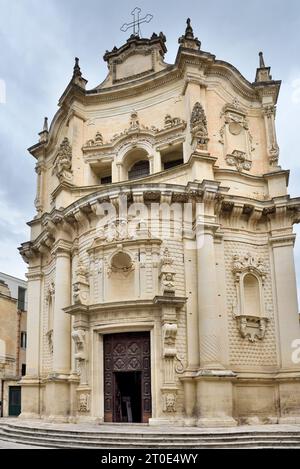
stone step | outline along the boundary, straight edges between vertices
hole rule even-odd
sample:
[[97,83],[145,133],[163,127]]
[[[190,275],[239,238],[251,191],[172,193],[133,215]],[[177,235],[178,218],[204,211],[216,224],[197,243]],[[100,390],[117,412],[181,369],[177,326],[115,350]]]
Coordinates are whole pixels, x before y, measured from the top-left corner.
[[262,448],[273,447],[282,448],[287,447],[300,448],[300,438],[291,438],[288,434],[283,437],[278,438],[275,433],[267,433],[264,437],[258,438],[252,434],[250,439],[245,436],[224,434],[225,438],[219,439],[218,443],[214,438],[217,436],[213,434],[211,439],[202,440],[202,435],[192,441],[187,438],[181,441],[174,441],[173,436],[169,434],[161,436],[160,440],[149,438],[140,438],[139,442],[136,438],[127,437],[124,441],[124,434],[122,439],[112,437],[103,439],[101,434],[97,435],[98,442],[90,439],[86,440],[84,435],[76,441],[71,437],[66,438],[58,433],[56,437],[48,435],[44,436],[38,435],[33,431],[31,435],[27,432],[6,433],[5,428],[0,428],[0,439],[13,442],[53,448],[97,448],[106,449],[129,448],[158,448],[162,448],[177,449],[181,448],[190,449],[213,448]]
[[295,442],[287,441],[279,443],[278,441],[245,442],[241,443],[237,442],[228,442],[218,443],[212,442],[204,444],[170,444],[160,443],[154,442],[150,445],[146,445],[143,443],[138,444],[133,442],[131,444],[118,442],[120,443],[104,444],[89,444],[91,443],[82,441],[80,445],[62,441],[49,443],[49,441],[41,439],[38,442],[35,438],[23,439],[5,439],[1,437],[4,441],[8,441],[26,445],[37,446],[41,446],[49,448],[90,449],[92,448],[99,449],[171,449],[169,450],[178,449],[203,449],[207,448],[214,449],[231,448],[235,449],[242,448],[270,448],[274,449],[287,448],[300,449],[300,444],[295,444]]
[[117,440],[125,441],[140,440],[144,442],[148,440],[163,441],[184,441],[187,439],[190,441],[208,441],[212,439],[217,440],[229,440],[255,439],[276,438],[277,441],[287,438],[291,440],[300,442],[300,433],[295,432],[294,434],[287,432],[283,433],[265,432],[256,433],[252,432],[242,433],[203,434],[199,433],[179,434],[160,433],[156,434],[151,433],[137,434],[116,434],[112,432],[98,432],[69,432],[63,431],[33,428],[15,427],[4,426],[2,427],[5,434],[18,435],[35,435],[54,438],[58,437],[59,438],[63,437],[72,441],[85,439],[89,441],[119,441]]
[[160,439],[170,435],[172,439],[184,439],[188,438],[195,439],[215,439],[249,437],[265,437],[276,436],[276,438],[284,438],[286,437],[300,439],[300,431],[291,432],[293,431],[246,431],[226,432],[210,433],[206,431],[205,433],[199,432],[179,432],[169,433],[164,431],[158,432],[153,432],[149,431],[137,433],[129,431],[127,434],[110,431],[97,431],[90,432],[83,430],[79,431],[73,430],[61,430],[56,428],[34,427],[30,427],[7,424],[1,424],[0,428],[5,429],[8,433],[9,431],[33,434],[34,433],[49,435],[63,435],[72,439],[85,437],[88,438],[121,438],[122,440],[125,438],[135,439],[146,438]]

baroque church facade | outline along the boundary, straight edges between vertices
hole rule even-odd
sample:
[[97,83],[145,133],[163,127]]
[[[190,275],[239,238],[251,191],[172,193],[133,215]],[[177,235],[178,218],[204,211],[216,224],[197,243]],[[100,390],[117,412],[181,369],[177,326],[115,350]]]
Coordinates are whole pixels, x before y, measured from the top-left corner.
[[38,143],[28,149],[36,160],[37,185],[36,216],[30,223],[31,240],[22,244],[20,251],[28,266],[28,340],[26,376],[22,380],[22,418],[43,418],[56,421],[134,422],[198,426],[231,426],[243,423],[300,422],[300,365],[295,358],[295,347],[300,336],[293,248],[295,239],[293,224],[300,221],[300,200],[289,198],[287,191],[289,172],[279,167],[279,149],[276,138],[275,117],[280,81],[273,80],[261,52],[255,80],[252,84],[232,65],[203,50],[188,19],[185,34],[179,38],[179,48],[174,65],[165,63],[166,39],[162,32],[147,39],[132,34],[124,45],[106,52],[104,58],[108,66],[107,79],[94,89],[87,89],[77,58],[72,78],[59,101],[59,109],[49,128],[46,118]]

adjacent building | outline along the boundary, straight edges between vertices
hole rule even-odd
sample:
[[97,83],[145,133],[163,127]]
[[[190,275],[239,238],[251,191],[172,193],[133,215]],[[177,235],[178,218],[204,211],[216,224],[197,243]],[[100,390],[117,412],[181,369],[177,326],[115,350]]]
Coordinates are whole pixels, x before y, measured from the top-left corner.
[[178,51],[174,64],[165,63],[166,39],[162,32],[145,39],[134,33],[121,47],[115,47],[103,55],[108,67],[107,78],[97,88],[89,89],[76,58],[72,78],[59,101],[59,109],[49,128],[46,120],[38,142],[28,150],[36,160],[37,183],[36,216],[31,222],[31,238],[19,249],[28,265],[28,342],[26,375],[22,380],[22,417],[64,421],[139,422],[161,425],[231,426],[240,423],[300,422],[300,366],[294,354],[300,336],[293,248],[295,239],[293,224],[300,221],[300,199],[291,199],[287,191],[289,172],[281,167],[275,128],[276,106],[281,82],[273,79],[261,53],[254,81],[249,81],[232,65],[203,50],[188,18],[185,32],[179,39]]
[[17,278],[0,272],[0,386],[1,416],[15,416],[20,414],[21,410],[21,387],[19,381],[26,373],[27,320],[27,282]]

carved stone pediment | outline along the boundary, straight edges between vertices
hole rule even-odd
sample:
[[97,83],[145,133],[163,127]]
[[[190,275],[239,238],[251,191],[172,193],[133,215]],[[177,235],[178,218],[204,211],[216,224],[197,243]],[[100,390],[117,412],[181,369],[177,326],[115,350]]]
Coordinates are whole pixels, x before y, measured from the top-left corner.
[[264,280],[268,271],[268,270],[262,258],[257,256],[252,255],[250,252],[245,255],[234,255],[233,260],[232,267],[232,271],[235,276],[235,281],[239,281],[241,274],[247,272],[255,272]]
[[82,148],[82,150],[88,160],[108,158],[112,159],[115,152],[119,152],[126,145],[136,146],[145,142],[152,146],[168,144],[179,139],[177,138],[183,137],[186,126],[186,122],[178,117],[174,117],[170,115],[166,115],[164,125],[161,129],[154,126],[147,126],[142,123],[136,110],[132,110],[130,115],[128,127],[122,131],[113,135],[113,136],[109,142],[105,143],[101,133],[97,132],[96,137],[88,140]]
[[108,62],[109,75],[102,86],[104,87],[111,83],[113,84],[136,78],[142,77],[149,74],[154,73],[167,67],[167,65],[163,61],[163,57],[166,50],[165,43],[166,39],[162,32],[157,36],[154,32],[150,39],[141,38],[135,35],[130,36],[126,43],[120,48],[114,47],[112,51],[107,51],[104,56],[104,60]]

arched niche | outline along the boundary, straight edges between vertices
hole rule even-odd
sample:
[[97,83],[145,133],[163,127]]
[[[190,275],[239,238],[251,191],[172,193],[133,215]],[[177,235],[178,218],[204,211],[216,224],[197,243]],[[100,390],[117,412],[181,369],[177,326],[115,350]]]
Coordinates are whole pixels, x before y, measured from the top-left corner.
[[130,252],[124,249],[120,249],[113,252],[108,260],[107,275],[107,295],[109,300],[113,300],[115,301],[134,298],[135,294],[135,265],[134,260]]
[[260,284],[259,280],[256,275],[250,273],[246,273],[243,278],[243,283],[244,305],[244,314],[250,316],[261,316],[261,299]]
[[266,311],[264,287],[267,270],[261,258],[256,258],[249,254],[243,256],[235,255],[233,259],[233,272],[235,280],[236,290],[236,300],[233,306],[233,315],[236,320],[241,337],[247,338],[251,343],[264,338],[269,317]]

